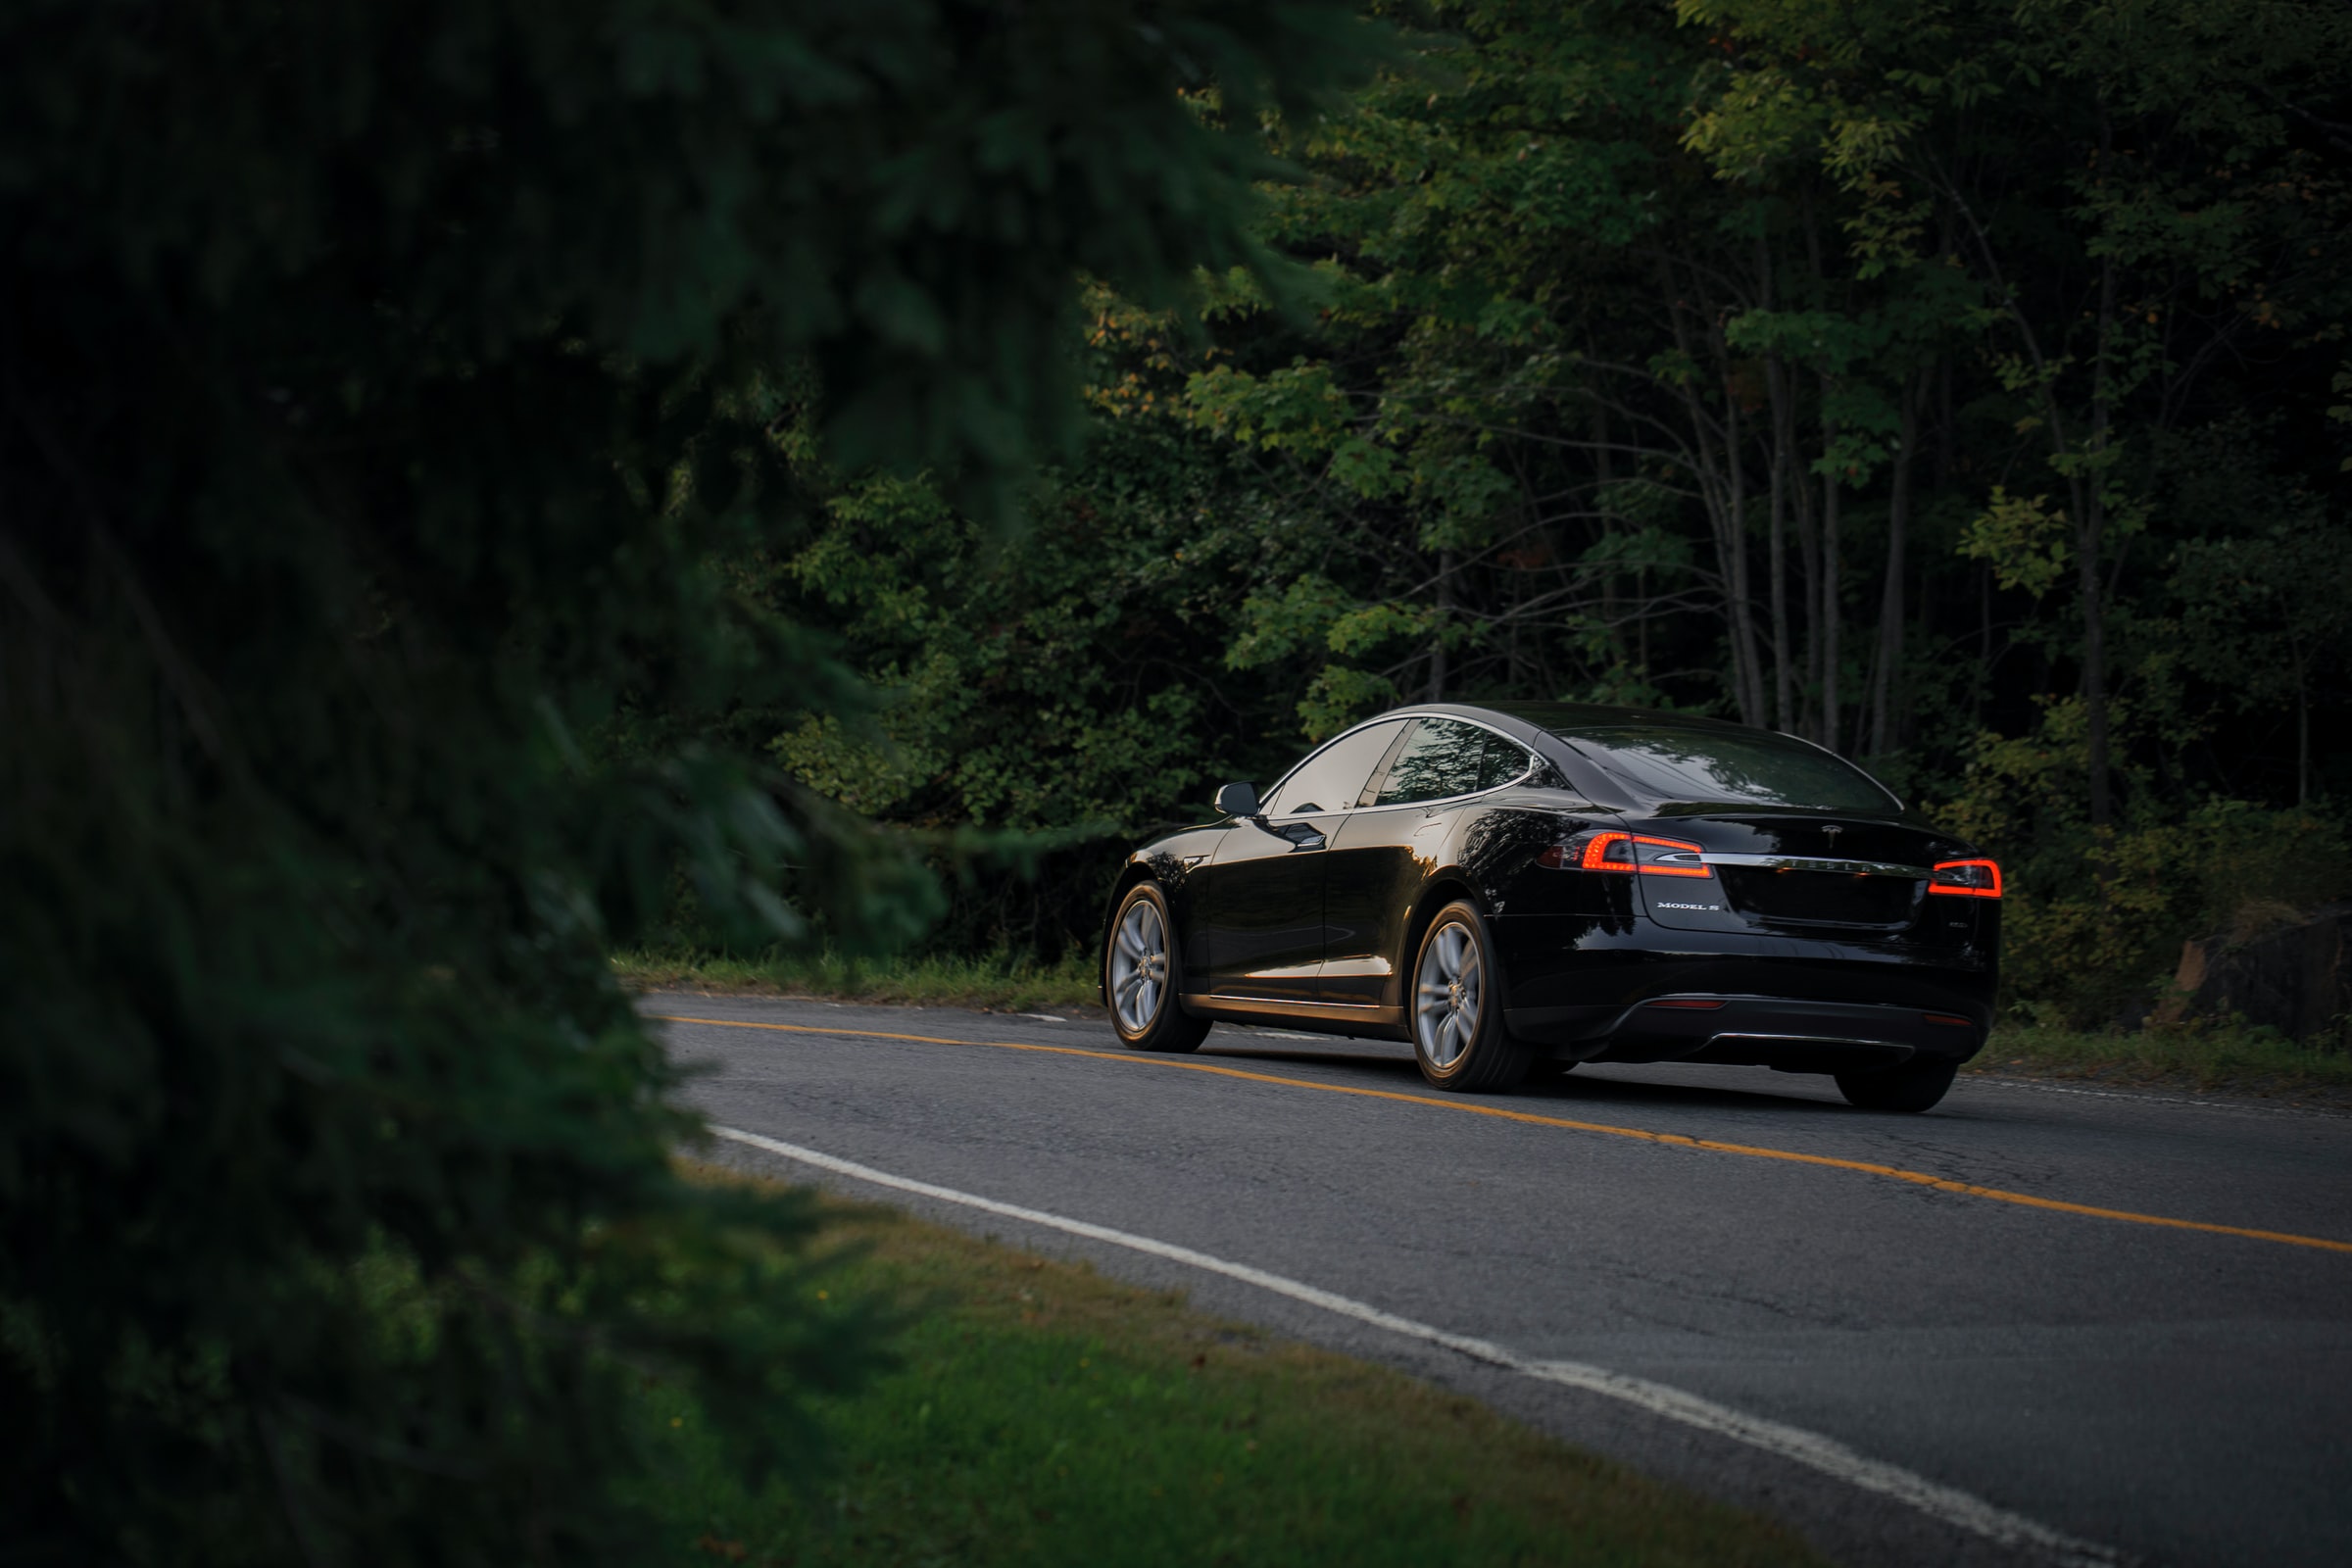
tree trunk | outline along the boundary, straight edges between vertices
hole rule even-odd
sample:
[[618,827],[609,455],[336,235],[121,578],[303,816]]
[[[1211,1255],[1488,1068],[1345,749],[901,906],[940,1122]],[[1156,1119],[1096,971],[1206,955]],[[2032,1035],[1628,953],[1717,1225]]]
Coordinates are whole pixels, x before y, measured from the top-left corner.
[[1435,703],[1443,700],[1448,673],[1446,636],[1450,620],[1454,567],[1454,553],[1448,549],[1440,555],[1436,600],[1438,612],[1437,635],[1433,641],[1430,657],[1430,671],[1426,701]]
[[1890,476],[1886,559],[1880,612],[1879,638],[1871,703],[1871,755],[1885,758],[1895,749],[1890,720],[1895,670],[1902,651],[1904,626],[1904,574],[1913,471],[1919,441],[1920,408],[1928,383],[1929,371],[1923,371],[1916,382],[1906,382],[1901,401],[1899,436]]
[[1637,634],[1638,669],[1644,688],[1649,684],[1649,604],[1646,566],[1637,567],[1637,589],[1639,608],[1637,614]]
[[[1840,610],[1839,601],[1839,532],[1842,478],[1834,468],[1824,476],[1821,546],[1822,710],[1819,743],[1833,751],[1838,750],[1840,725],[1839,660]],[[1821,425],[1825,457],[1832,455],[1839,433],[1836,421],[1825,416]],[[1825,403],[1831,390],[1830,376],[1821,377]]]
[[[1809,484],[1799,486],[1799,524],[1807,576],[1808,660],[1813,712],[1809,738],[1835,751],[1837,744],[1837,575],[1835,539],[1839,499],[1838,475],[1833,472],[1822,474],[1821,535],[1815,540]],[[1800,192],[1804,238],[1812,286],[1811,306],[1826,311],[1828,286],[1812,191],[1808,186]],[[1828,417],[1827,399],[1833,380],[1826,366],[1817,368],[1817,382],[1824,401],[1821,415],[1824,458],[1835,439],[1834,422]]]
[[1765,721],[1760,664],[1756,641],[1745,534],[1745,494],[1739,396],[1731,371],[1728,348],[1718,320],[1711,333],[1721,371],[1725,413],[1723,481],[1728,491],[1720,544],[1727,595],[1730,601],[1735,684],[1742,723],[1761,726]]
[[2308,686],[2301,663],[2297,665],[2298,743],[2297,773],[2297,803],[2299,808],[2308,807],[2310,794],[2309,782],[2310,729],[2309,722]]
[[1792,437],[1790,457],[1795,469],[1793,488],[1803,613],[1804,665],[1803,687],[1799,694],[1800,724],[1797,733],[1819,740],[1818,706],[1821,687],[1820,556],[1815,521],[1814,476],[1800,464]]
[[1680,387],[1690,427],[1699,485],[1717,554],[1717,576],[1723,592],[1726,630],[1731,649],[1733,694],[1746,721],[1755,722],[1750,693],[1760,694],[1744,557],[1743,489],[1740,469],[1737,402],[1730,384],[1728,354],[1719,319],[1701,291],[1695,311],[1681,298],[1670,265],[1661,258],[1658,276],[1679,349],[1692,367],[1701,363],[1701,345],[1693,341],[1692,318],[1694,315],[1705,337],[1704,352],[1713,358],[1717,384],[1725,396],[1725,419],[1719,428],[1706,406],[1702,384],[1693,377]]
[[[1787,373],[1777,352],[1764,357],[1770,433],[1767,443],[1769,608],[1773,658],[1773,720],[1782,731],[1796,732],[1801,721],[1795,716],[1789,617],[1787,601],[1786,530],[1789,455],[1793,425]],[[1760,231],[1754,240],[1759,308],[1769,313],[1776,308],[1775,272],[1770,238]]]
[[2082,686],[2087,723],[2089,808],[2093,828],[2107,826],[2112,816],[2109,769],[2109,744],[2100,551],[2103,536],[2105,477],[2103,462],[2110,428],[2112,383],[2109,363],[2114,322],[2115,264],[2111,253],[2102,263],[2100,307],[2086,479],[2077,490],[2084,498],[2079,527],[2079,555],[2083,639]]
[[1767,389],[1774,416],[1768,469],[1769,499],[1769,597],[1774,659],[1775,714],[1778,728],[1794,733],[1802,727],[1794,709],[1794,680],[1791,660],[1791,633],[1787,596],[1787,551],[1788,468],[1788,445],[1784,435],[1792,420],[1787,410],[1786,375],[1777,355],[1766,359]]

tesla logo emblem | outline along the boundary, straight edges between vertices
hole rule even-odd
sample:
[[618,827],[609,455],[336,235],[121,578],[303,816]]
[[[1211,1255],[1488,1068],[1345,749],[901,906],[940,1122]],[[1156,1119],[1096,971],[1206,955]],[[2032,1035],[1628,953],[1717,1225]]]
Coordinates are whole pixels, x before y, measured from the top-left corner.
[[1833,850],[1838,836],[1843,832],[1842,826],[1836,824],[1830,824],[1825,826],[1823,830],[1826,836],[1830,839]]

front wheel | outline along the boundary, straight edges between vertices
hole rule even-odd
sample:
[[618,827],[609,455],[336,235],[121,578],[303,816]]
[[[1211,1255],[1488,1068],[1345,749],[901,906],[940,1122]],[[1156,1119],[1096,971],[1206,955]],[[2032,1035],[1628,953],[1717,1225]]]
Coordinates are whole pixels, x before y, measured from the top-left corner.
[[1836,1073],[1837,1086],[1850,1104],[1863,1109],[1897,1112],[1920,1112],[1932,1108],[1944,1097],[1955,1078],[1958,1063],[1947,1058],[1914,1059],[1892,1068]]
[[1175,927],[1165,896],[1154,882],[1145,881],[1132,888],[1123,899],[1112,920],[1103,959],[1103,985],[1114,1027],[1122,1043],[1135,1050],[1190,1053],[1200,1047],[1211,1027],[1209,1020],[1186,1013],[1179,1001],[1182,975]]
[[1492,956],[1493,949],[1482,917],[1469,902],[1456,902],[1440,910],[1425,933],[1415,961],[1410,1001],[1413,1041],[1421,1071],[1431,1085],[1454,1091],[1488,1092],[1511,1089],[1525,1077],[1532,1062],[1533,1051],[1510,1036],[1504,1026],[1503,1001]]

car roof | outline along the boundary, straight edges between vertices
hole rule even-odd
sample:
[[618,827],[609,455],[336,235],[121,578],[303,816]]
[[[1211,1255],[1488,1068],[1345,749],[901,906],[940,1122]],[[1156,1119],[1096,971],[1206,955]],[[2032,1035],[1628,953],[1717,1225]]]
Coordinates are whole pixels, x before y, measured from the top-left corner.
[[1399,714],[1448,714],[1469,717],[1488,715],[1508,718],[1541,731],[1563,735],[1633,725],[1701,731],[1770,734],[1774,732],[1693,713],[1566,702],[1422,703],[1395,710]]

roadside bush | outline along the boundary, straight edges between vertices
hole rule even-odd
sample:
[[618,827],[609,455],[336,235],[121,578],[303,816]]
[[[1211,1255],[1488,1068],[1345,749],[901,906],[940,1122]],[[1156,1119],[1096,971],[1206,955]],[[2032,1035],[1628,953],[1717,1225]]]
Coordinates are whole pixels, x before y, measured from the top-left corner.
[[1932,817],[1996,856],[2005,869],[2003,1004],[2011,1014],[2074,1028],[2138,1020],[2169,981],[2184,941],[2220,932],[2247,941],[2352,891],[2352,843],[2341,820],[2320,810],[2208,797],[2174,815],[2153,791],[2139,791],[2119,824],[2094,831],[2082,812],[2084,757],[2079,703],[2050,702],[2038,730],[2021,738],[1983,736],[1957,794],[1929,808]]

